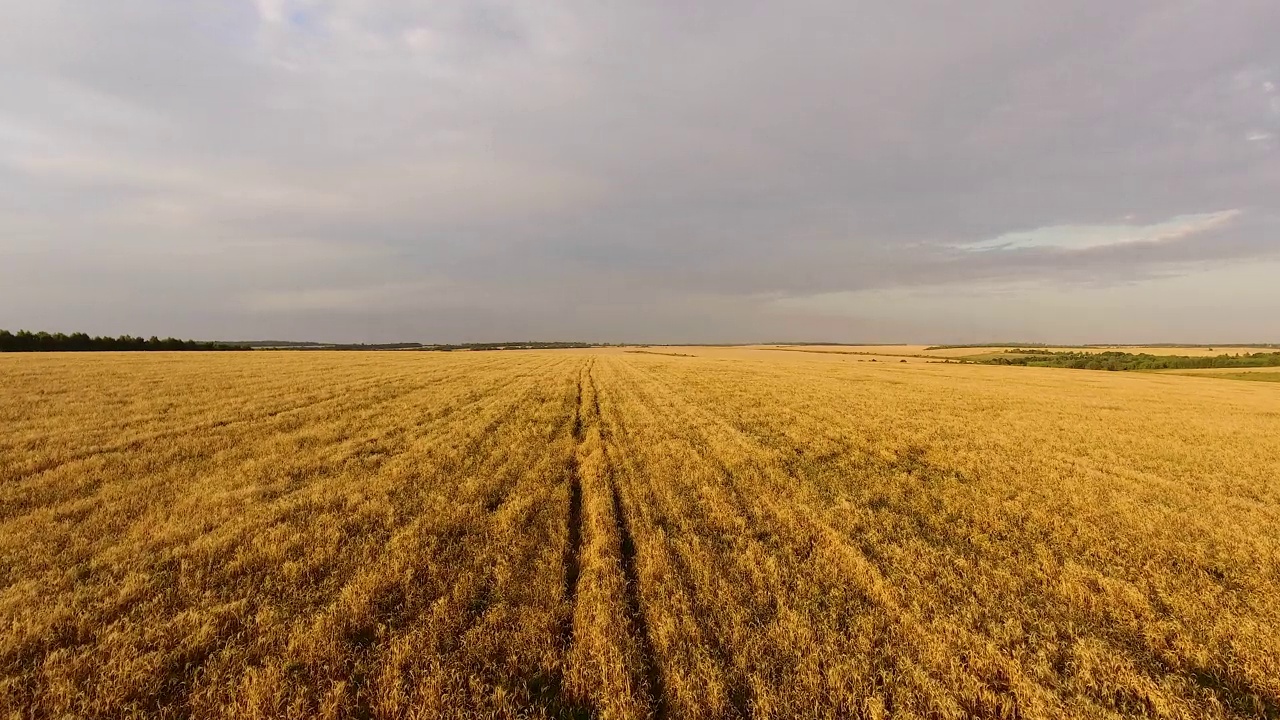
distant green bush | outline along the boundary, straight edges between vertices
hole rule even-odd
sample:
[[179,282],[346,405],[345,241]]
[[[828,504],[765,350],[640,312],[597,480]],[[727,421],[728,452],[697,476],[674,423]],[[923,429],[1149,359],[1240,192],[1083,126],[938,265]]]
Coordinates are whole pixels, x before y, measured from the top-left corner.
[[1280,352],[1264,352],[1198,357],[1166,355],[1137,354],[1115,351],[1097,353],[1077,352],[1057,352],[1041,350],[1018,349],[1007,351],[1008,355],[980,361],[985,364],[1029,366],[1118,371],[1178,369],[1190,369],[1280,366]]

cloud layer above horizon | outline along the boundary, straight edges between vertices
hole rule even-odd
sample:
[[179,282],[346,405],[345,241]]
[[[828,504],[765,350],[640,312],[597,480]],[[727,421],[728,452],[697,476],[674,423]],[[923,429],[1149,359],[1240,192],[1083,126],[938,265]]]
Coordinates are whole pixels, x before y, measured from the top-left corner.
[[483,341],[518,339],[684,342],[807,340],[952,342],[1009,339],[1061,342],[1280,341],[1280,4],[1273,2],[990,2],[970,7],[941,2],[645,3],[408,2],[391,0],[123,0],[114,3],[0,1],[0,327],[231,339]]

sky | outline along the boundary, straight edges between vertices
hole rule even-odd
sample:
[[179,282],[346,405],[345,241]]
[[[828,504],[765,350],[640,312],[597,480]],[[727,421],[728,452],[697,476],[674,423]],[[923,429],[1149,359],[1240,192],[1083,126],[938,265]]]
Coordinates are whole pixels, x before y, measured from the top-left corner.
[[614,342],[1280,342],[1280,3],[1270,0],[887,2],[818,1],[482,2],[390,0],[0,0],[0,328],[237,340],[480,342],[524,339]]

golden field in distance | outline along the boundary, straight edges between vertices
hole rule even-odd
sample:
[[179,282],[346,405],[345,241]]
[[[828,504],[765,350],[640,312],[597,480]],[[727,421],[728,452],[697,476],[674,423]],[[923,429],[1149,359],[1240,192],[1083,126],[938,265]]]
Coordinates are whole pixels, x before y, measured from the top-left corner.
[[1239,346],[1144,346],[1124,345],[1079,347],[1061,346],[1016,345],[955,347],[920,345],[757,345],[743,347],[754,349],[775,349],[792,351],[860,354],[889,357],[962,358],[987,355],[1028,348],[1051,352],[1097,353],[1118,352],[1161,356],[1211,357],[1226,354],[1231,355],[1275,351],[1267,348]]
[[0,718],[81,718],[791,718],[1270,718],[1280,709],[1280,385],[1177,375],[906,362],[860,362],[853,356],[763,348],[657,348],[486,352],[290,352],[0,355]]
[[1176,374],[1197,377],[1195,376],[1223,379],[1227,378],[1234,379],[1240,379],[1269,382],[1280,382],[1280,367],[1267,367],[1212,368],[1172,370],[1159,371],[1168,374]]

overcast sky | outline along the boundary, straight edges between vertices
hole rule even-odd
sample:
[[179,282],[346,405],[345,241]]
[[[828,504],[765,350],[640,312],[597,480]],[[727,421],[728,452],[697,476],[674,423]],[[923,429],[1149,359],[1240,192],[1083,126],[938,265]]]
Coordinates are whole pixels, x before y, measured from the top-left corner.
[[231,339],[475,341],[531,338],[612,341],[1280,341],[1280,3],[1230,1],[1008,2],[418,2],[395,0],[0,0],[0,327]]

